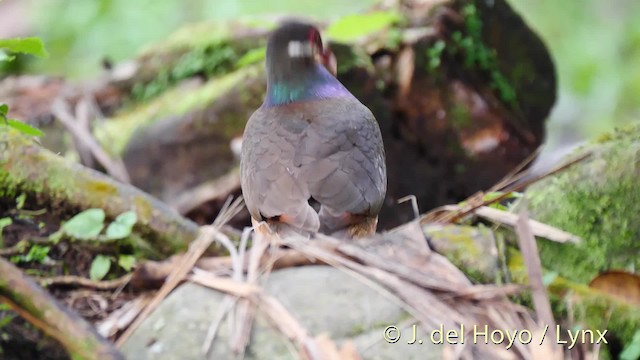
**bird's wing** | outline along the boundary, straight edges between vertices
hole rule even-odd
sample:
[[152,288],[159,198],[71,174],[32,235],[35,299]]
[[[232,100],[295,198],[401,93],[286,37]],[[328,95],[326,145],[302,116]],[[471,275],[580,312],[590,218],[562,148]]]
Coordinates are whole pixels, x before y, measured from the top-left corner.
[[335,222],[345,214],[375,217],[381,208],[386,191],[386,169],[383,144],[379,127],[373,115],[365,106],[355,100],[336,104],[332,110],[319,114],[296,147],[294,163],[301,163],[303,170],[301,178],[308,186],[311,196],[322,205],[320,213],[321,222]]
[[261,108],[256,111],[248,121],[243,138],[241,165],[241,178],[243,194],[247,206],[253,218],[258,220],[277,217],[282,221],[304,230],[315,232],[320,228],[318,215],[308,203],[310,195],[307,184],[299,181],[298,176],[299,169],[293,167],[293,160],[295,148],[301,133],[308,124],[300,121],[300,117],[290,113]]

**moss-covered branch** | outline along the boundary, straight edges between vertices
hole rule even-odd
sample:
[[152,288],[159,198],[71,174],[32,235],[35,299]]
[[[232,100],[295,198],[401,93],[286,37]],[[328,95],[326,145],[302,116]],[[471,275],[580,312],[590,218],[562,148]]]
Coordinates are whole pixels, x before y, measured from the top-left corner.
[[15,311],[29,322],[60,342],[66,349],[72,359],[97,360],[119,360],[124,358],[110,342],[100,337],[93,327],[74,313],[68,311],[61,306],[47,293],[17,268],[7,261],[0,257],[0,302],[5,302]]
[[27,193],[40,205],[57,212],[84,210],[90,208],[103,208],[108,217],[113,218],[126,211],[132,210],[136,212],[138,221],[135,230],[158,251],[165,254],[171,254],[186,248],[187,244],[196,237],[198,225],[180,216],[165,204],[134,187],[120,183],[103,174],[66,160],[43,148],[30,138],[5,127],[0,127],[0,197],[14,198],[21,193]]

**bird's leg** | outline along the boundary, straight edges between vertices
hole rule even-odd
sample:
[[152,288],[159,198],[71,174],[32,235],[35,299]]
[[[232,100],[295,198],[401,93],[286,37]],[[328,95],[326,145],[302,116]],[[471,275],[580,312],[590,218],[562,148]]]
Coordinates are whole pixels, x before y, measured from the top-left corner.
[[259,221],[255,219],[252,217],[251,219],[253,228],[256,233],[261,235],[267,237],[271,236],[274,233],[269,224],[267,221]]
[[375,234],[377,226],[378,220],[377,216],[373,217],[367,216],[356,216],[360,218],[360,221],[351,224],[347,229],[347,235],[351,238],[355,238],[366,237]]

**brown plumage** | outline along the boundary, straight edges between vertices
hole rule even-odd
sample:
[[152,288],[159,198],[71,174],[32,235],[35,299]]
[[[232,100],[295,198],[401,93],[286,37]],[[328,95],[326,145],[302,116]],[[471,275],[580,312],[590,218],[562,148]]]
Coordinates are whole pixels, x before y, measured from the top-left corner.
[[359,237],[375,232],[377,217],[386,193],[386,171],[383,145],[379,127],[372,113],[352,95],[323,67],[323,60],[329,58],[328,52],[324,50],[317,30],[308,24],[290,23],[282,26],[271,35],[267,50],[267,69],[268,91],[264,104],[252,115],[247,124],[243,138],[241,165],[241,182],[244,199],[254,221],[268,221],[276,231],[286,227],[309,233],[319,232],[348,237]]

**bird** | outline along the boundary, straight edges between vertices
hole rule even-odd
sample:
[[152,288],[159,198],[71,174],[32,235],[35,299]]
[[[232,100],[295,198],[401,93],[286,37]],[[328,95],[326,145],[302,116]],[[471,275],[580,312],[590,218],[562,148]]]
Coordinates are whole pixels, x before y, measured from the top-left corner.
[[248,118],[243,135],[240,164],[242,194],[254,225],[266,222],[273,231],[293,230],[298,233],[307,234],[321,233],[341,238],[356,238],[370,235],[376,232],[378,215],[384,201],[387,187],[385,153],[380,128],[372,112],[355,97],[336,77],[335,57],[328,47],[324,49],[319,30],[311,24],[288,20],[271,33],[268,40],[265,60],[267,89],[263,104]]

